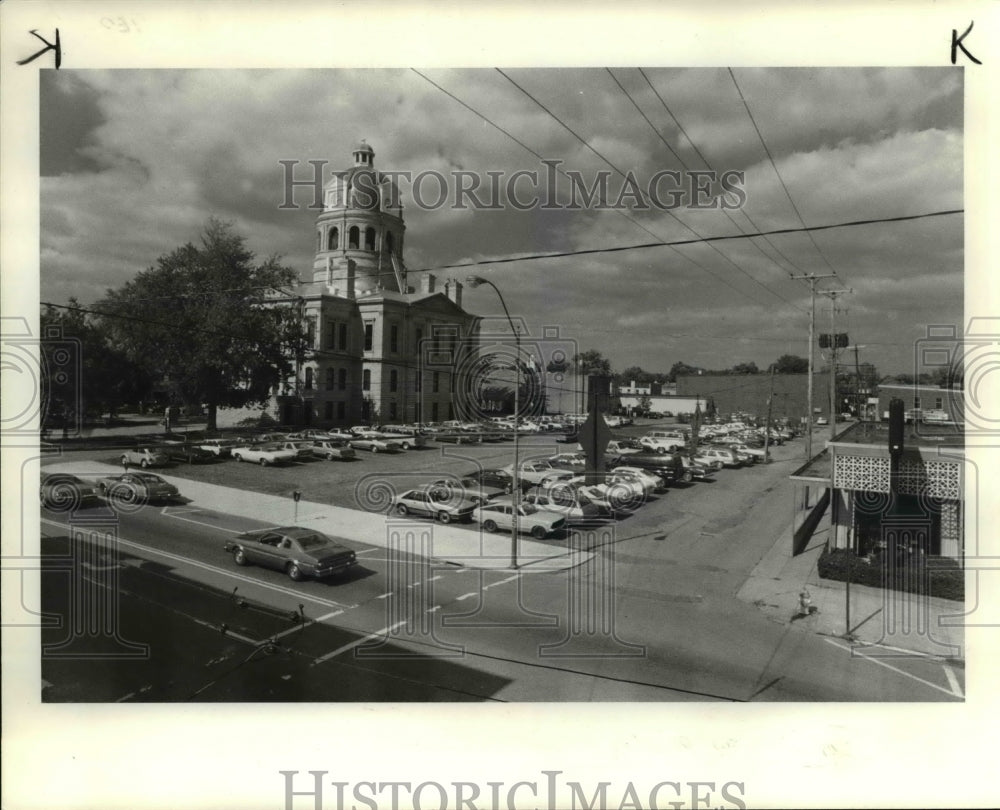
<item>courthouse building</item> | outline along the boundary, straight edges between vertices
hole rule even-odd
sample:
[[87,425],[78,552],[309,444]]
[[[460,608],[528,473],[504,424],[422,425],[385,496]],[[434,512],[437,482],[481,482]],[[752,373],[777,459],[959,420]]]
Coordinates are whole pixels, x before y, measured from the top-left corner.
[[364,141],[353,150],[354,166],[335,172],[323,190],[324,206],[316,221],[315,252],[311,278],[301,280],[293,296],[276,300],[302,307],[309,331],[309,351],[304,361],[278,393],[273,406],[275,419],[284,424],[341,426],[367,422],[383,423],[445,420],[455,417],[453,396],[461,369],[478,348],[479,319],[462,308],[462,284],[452,279],[440,280],[428,272],[410,280],[404,259],[405,227],[402,202],[394,182],[374,168],[375,150]]

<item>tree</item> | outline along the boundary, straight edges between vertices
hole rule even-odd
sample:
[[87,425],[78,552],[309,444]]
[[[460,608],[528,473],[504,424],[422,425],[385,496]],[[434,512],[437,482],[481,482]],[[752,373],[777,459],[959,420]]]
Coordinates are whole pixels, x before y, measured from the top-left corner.
[[576,363],[580,374],[584,376],[589,375],[611,375],[611,369],[610,362],[602,356],[600,352],[596,350],[587,350],[574,356],[574,363]]
[[243,237],[235,233],[231,224],[212,219],[206,224],[199,247],[189,243],[159,258],[156,264],[119,289],[109,291],[97,307],[114,346],[156,375],[165,375],[182,399],[208,406],[208,430],[215,430],[218,406],[240,407],[266,403],[274,387],[291,374],[306,352],[307,336],[300,307],[275,302],[272,294],[297,281],[296,273],[273,256],[258,264]]
[[629,384],[633,381],[640,385],[653,382],[663,377],[664,375],[647,371],[637,366],[633,366],[627,368],[620,372],[616,372],[614,376],[616,381],[620,385],[625,385]]
[[679,361],[673,364],[668,375],[668,382],[676,382],[678,376],[682,375],[697,374],[702,370],[697,367],[691,366],[683,362]]
[[759,369],[753,361],[746,363],[740,363],[733,366],[730,373],[735,374],[755,374],[759,373]]
[[778,358],[774,364],[775,374],[808,374],[809,359],[789,354],[785,354]]
[[[44,372],[41,376],[41,394],[46,416],[55,419],[76,417],[81,420],[89,413],[108,411],[110,419],[123,404],[137,402],[147,396],[151,388],[151,378],[142,366],[132,362],[125,354],[109,345],[108,336],[100,323],[74,298],[70,298],[67,307],[45,306],[40,315],[41,332],[49,337],[41,342]],[[63,362],[66,348],[70,348],[70,363]]]

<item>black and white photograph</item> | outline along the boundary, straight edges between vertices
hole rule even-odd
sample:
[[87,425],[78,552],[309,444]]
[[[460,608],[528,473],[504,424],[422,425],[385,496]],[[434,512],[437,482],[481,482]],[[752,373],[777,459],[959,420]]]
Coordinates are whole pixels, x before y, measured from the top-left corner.
[[[996,17],[975,4],[933,17],[939,41],[908,51],[809,55],[790,43],[841,24],[829,11],[787,28],[788,55],[771,59],[737,37],[732,53],[657,59],[657,35],[636,31],[638,46],[539,54],[540,33],[508,52],[500,38],[533,22],[489,7],[461,22],[418,8],[300,7],[307,24],[262,5],[231,31],[221,6],[201,18],[185,3],[31,16],[23,3],[7,9],[4,71],[31,92],[19,112],[4,98],[4,135],[27,118],[24,190],[4,189],[4,675],[32,711],[15,710],[4,739],[28,745],[34,714],[62,725],[54,762],[29,754],[26,771],[114,772],[100,751],[127,752],[135,786],[162,751],[176,786],[138,802],[133,788],[19,790],[17,807],[158,806],[189,807],[324,807],[704,807],[988,804],[988,785],[946,783],[984,760],[972,739],[930,764],[937,788],[870,784],[984,722],[997,691],[981,679],[992,653],[990,500],[998,320],[989,295],[988,48]],[[572,30],[582,37],[630,20],[591,8]],[[312,58],[293,49],[304,30],[327,41]],[[637,3],[635,21],[671,23],[671,13]],[[173,52],[169,33],[196,23],[200,31]],[[204,60],[197,49],[225,31],[225,46]],[[712,42],[726,42],[725,25],[703,18]]]

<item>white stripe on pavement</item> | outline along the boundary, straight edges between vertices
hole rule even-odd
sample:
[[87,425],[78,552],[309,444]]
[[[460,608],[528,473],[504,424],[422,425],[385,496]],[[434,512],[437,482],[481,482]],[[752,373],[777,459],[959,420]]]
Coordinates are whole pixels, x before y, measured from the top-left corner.
[[[964,696],[957,693],[893,666],[876,657],[857,655],[854,657],[869,661],[930,687],[952,697],[962,698]],[[830,638],[825,638],[826,641],[841,649],[851,651],[851,647],[842,644]]]
[[408,621],[404,619],[379,631],[367,635],[361,638],[347,644],[329,653],[314,660],[312,667],[338,656],[371,640],[388,636],[388,634],[403,625]]

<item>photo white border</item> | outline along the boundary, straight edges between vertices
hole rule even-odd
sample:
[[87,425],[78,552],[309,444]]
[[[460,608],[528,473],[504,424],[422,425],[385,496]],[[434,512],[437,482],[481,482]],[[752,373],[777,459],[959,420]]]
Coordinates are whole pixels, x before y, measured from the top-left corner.
[[[543,781],[542,770],[562,770],[561,780],[649,787],[662,781],[744,782],[747,806],[992,806],[996,802],[995,773],[996,634],[989,628],[968,630],[965,704],[664,704],[366,705],[41,705],[38,631],[3,628],[3,806],[13,808],[165,808],[284,808],[283,770],[325,770],[341,781]],[[996,179],[996,96],[1000,8],[990,3],[717,3],[450,3],[18,2],[0,5],[1,162],[1,314],[26,315],[37,331],[39,245],[38,68],[52,66],[48,55],[23,68],[13,62],[38,50],[27,30],[60,30],[64,69],[158,67],[625,66],[948,65],[952,29],[976,24],[966,44],[985,64],[965,63],[966,318],[997,312],[998,205],[991,187]],[[39,526],[33,500],[19,489],[22,452],[6,446],[1,457],[4,555]],[[979,540],[995,549],[992,515],[978,515]],[[975,455],[988,490],[997,464],[988,451]],[[101,25],[104,18],[138,21],[140,32],[122,33]],[[2,592],[4,616],[19,611],[20,592],[7,586]],[[15,381],[4,374],[4,402]],[[37,596],[37,587],[24,590],[27,603]],[[374,36],[388,47],[371,48]]]

